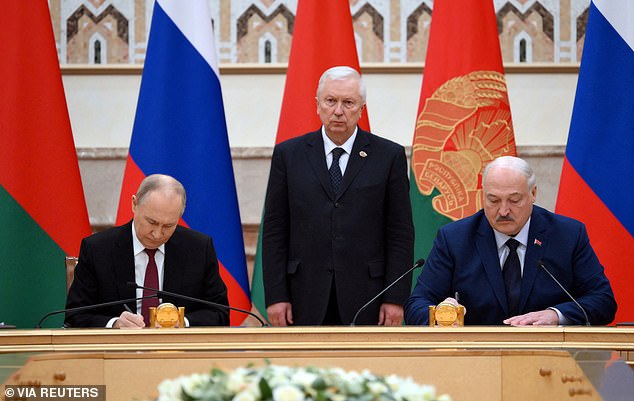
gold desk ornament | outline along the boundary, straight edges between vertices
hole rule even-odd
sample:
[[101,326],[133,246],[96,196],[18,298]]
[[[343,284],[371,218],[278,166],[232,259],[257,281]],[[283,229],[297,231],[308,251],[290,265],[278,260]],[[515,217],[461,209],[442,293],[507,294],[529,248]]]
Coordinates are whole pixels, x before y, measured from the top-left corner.
[[177,307],[171,303],[162,303],[157,307],[149,307],[150,321],[149,328],[172,328],[177,327],[181,328],[185,327],[185,323],[184,319],[185,309],[184,307]]
[[442,302],[436,306],[430,305],[429,308],[429,326],[440,326],[444,327],[453,326],[457,326],[461,327],[464,326],[464,316],[465,310],[464,306],[460,305],[457,306],[448,302]]

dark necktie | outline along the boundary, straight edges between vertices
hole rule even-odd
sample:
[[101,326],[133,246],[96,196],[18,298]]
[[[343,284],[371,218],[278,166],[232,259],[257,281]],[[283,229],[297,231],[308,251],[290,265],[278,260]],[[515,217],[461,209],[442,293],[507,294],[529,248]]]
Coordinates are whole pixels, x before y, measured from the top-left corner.
[[[145,249],[145,251],[148,255],[149,259],[145,274],[144,282],[144,286],[150,288],[159,289],[158,275],[158,271],[154,255],[158,249]],[[148,298],[142,300],[142,313],[146,326],[149,326],[149,307],[157,307],[159,303],[158,298]],[[145,289],[143,289],[143,297],[154,295],[156,292]]]
[[519,303],[521,284],[521,267],[517,249],[520,244],[517,240],[512,238],[505,242],[510,251],[508,256],[503,266],[503,275],[509,309],[509,317],[515,316],[519,314]]
[[338,195],[341,187],[342,179],[342,173],[340,167],[339,162],[341,155],[345,152],[343,148],[336,147],[332,150],[332,154],[333,158],[332,163],[329,170],[330,177],[332,185],[335,195]]

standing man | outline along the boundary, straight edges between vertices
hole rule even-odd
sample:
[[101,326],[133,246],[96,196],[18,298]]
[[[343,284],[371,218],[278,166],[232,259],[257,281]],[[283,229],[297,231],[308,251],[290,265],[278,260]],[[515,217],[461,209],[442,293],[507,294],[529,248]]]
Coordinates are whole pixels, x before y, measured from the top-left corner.
[[[177,225],[186,206],[186,193],[182,184],[170,176],[155,174],[144,178],[132,200],[133,220],[128,223],[85,238],[81,245],[78,264],[75,270],[74,279],[69,291],[66,308],[70,308],[151,295],[127,285],[131,282],[228,306],[226,287],[219,274],[217,260],[212,240],[208,235]],[[150,299],[114,306],[88,310],[83,312],[66,315],[65,325],[75,327],[141,328],[148,324],[147,310],[156,299]],[[229,310],[174,298],[164,297],[162,301],[185,307],[186,325],[197,326],[229,325]]]
[[[537,189],[536,178],[530,166],[523,159],[503,155],[486,166],[482,179],[484,209],[473,215],[449,224],[440,229],[426,264],[406,305],[405,310],[407,324],[428,324],[429,316],[428,307],[444,301],[457,304],[454,294],[459,294],[459,301],[466,307],[465,324],[478,325],[577,325],[584,324],[605,325],[613,320],[617,307],[610,284],[599,261],[592,248],[584,225],[576,220],[558,215],[534,205]],[[561,289],[549,271],[576,300],[583,310]]]
[[[408,269],[412,263],[414,234],[409,194],[406,157],[403,147],[358,128],[357,124],[365,105],[366,89],[360,74],[354,68],[339,66],[328,70],[320,77],[316,98],[317,112],[323,124],[320,129],[277,145],[274,150],[265,204],[262,249],[264,286],[268,317],[273,326],[300,325],[331,325],[350,324],[359,308]],[[406,277],[359,314],[356,323],[370,325],[401,325],[403,317],[402,306],[409,294],[411,278]]]

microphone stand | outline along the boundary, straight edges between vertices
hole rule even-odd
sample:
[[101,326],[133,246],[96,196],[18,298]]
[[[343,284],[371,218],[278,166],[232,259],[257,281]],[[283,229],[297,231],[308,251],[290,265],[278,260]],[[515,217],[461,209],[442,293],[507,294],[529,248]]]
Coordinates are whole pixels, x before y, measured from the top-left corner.
[[415,269],[422,266],[425,261],[421,258],[409,269],[404,273],[396,279],[365,304],[356,312],[350,325],[352,327],[354,327],[359,314],[368,306],[393,286],[397,283],[404,277],[410,273]]
[[169,296],[190,301],[199,303],[214,307],[237,311],[246,314],[255,318],[261,325],[262,328],[268,326],[262,319],[255,314],[249,311],[242,309],[205,300],[184,295],[162,290],[155,289],[139,285],[134,282],[127,282],[128,286],[135,287],[135,288],[155,292],[157,296]]
[[80,312],[86,310],[95,309],[103,307],[112,306],[123,304],[130,302],[135,302],[141,299],[156,298],[159,296],[155,294],[155,295],[148,296],[137,298],[132,298],[123,300],[113,301],[97,304],[92,305],[88,305],[72,308],[53,311],[48,313],[41,318],[38,322],[35,327],[37,329],[41,328],[41,324],[49,317],[61,313],[71,313]]
[[591,325],[587,314],[585,310],[578,302],[566,289],[555,277],[546,267],[542,261],[540,261],[542,260],[538,261],[538,265],[552,278],[565,293],[575,304],[582,312],[584,316],[585,320],[586,326],[590,327]]

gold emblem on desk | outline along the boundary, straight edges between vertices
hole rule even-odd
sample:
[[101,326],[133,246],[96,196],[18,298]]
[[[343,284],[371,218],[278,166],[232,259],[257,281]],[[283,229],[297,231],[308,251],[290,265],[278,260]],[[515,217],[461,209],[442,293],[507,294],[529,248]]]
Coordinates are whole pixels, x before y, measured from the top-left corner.
[[444,327],[455,326],[464,326],[464,306],[461,305],[457,306],[448,302],[442,302],[436,306],[429,306],[429,326],[440,326]]
[[150,320],[150,328],[171,328],[178,327],[180,328],[185,327],[184,317],[185,311],[185,307],[177,307],[171,303],[161,303],[157,308],[151,307],[149,308]]

